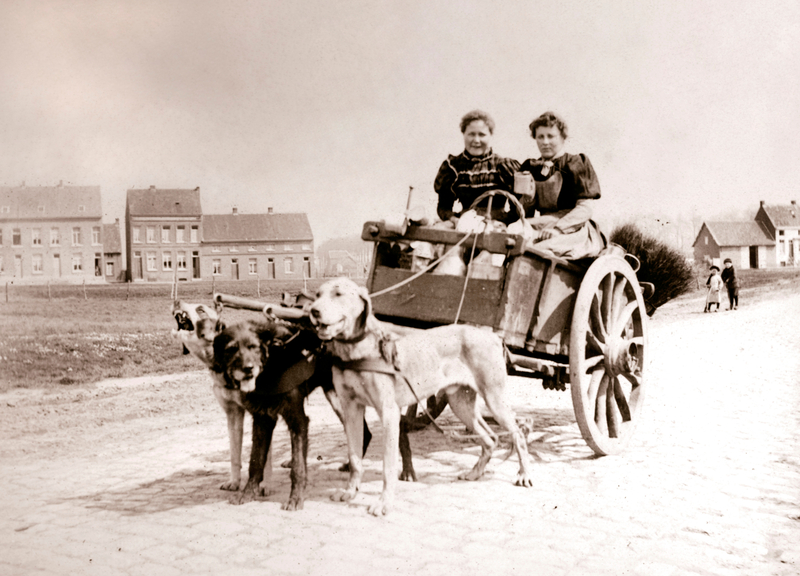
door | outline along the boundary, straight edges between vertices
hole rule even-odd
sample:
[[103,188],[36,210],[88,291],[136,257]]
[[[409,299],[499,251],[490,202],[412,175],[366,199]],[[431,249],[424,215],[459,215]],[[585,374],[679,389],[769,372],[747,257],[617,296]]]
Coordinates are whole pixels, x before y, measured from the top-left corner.
[[200,279],[200,263],[199,252],[193,250],[192,257],[192,261],[193,279]]
[[14,275],[17,279],[22,277],[22,255],[15,255],[14,260]]
[[756,269],[759,267],[758,262],[758,246],[750,246],[749,249],[750,269]]
[[133,272],[132,279],[136,280],[143,278],[142,261],[142,255],[141,251],[134,252]]
[[53,254],[53,275],[56,277],[60,277],[62,273],[61,270],[60,254]]
[[231,262],[232,278],[232,279],[237,280],[239,279],[239,267],[238,258],[232,258]]

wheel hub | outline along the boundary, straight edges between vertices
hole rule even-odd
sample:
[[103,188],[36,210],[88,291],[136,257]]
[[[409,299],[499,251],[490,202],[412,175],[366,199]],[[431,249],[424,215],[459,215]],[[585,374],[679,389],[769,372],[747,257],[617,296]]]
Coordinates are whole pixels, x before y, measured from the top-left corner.
[[624,373],[634,373],[638,365],[637,345],[631,340],[620,337],[611,337],[606,343],[605,367],[608,372],[615,376]]

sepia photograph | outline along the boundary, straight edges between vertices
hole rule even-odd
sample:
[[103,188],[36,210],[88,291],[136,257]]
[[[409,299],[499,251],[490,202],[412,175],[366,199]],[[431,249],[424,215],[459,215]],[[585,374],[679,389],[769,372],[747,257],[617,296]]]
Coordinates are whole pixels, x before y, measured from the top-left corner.
[[725,1],[363,0],[281,2],[274,0],[1,0],[0,5],[0,438],[0,573],[11,576],[278,575],[323,576],[795,576],[800,570],[800,3]]

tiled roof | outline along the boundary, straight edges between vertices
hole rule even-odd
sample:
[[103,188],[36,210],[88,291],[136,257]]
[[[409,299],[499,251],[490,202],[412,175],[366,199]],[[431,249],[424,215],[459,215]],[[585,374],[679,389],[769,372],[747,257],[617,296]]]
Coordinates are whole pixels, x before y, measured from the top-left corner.
[[705,222],[704,224],[708,229],[718,246],[722,247],[729,246],[749,246],[774,245],[775,242],[758,222]]
[[203,242],[295,241],[313,241],[313,236],[309,222],[305,213],[274,213],[272,214],[239,214],[205,215],[202,220]]
[[68,186],[38,187],[22,186],[20,187],[0,187],[0,221],[27,219],[44,219],[48,220],[74,218],[91,219],[102,218],[100,186]]
[[131,216],[140,217],[167,216],[202,216],[199,187],[192,190],[186,189],[166,189],[150,188],[148,189],[128,189],[127,194],[127,205]]
[[104,253],[122,253],[122,247],[119,222],[116,222],[112,224],[103,224],[102,239]]
[[791,204],[787,205],[762,205],[763,209],[776,228],[796,228],[800,227],[800,213],[798,213],[798,208],[796,204]]

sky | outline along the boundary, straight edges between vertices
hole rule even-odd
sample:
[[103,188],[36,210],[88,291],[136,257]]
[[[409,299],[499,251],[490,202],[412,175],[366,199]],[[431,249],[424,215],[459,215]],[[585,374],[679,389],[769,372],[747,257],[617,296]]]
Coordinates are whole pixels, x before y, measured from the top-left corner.
[[539,155],[526,126],[545,109],[559,112],[570,128],[566,151],[589,156],[603,188],[596,219],[614,222],[649,214],[706,219],[737,213],[754,216],[759,200],[781,204],[800,197],[800,4],[795,0],[756,3],[739,0],[607,1],[473,0],[331,1],[157,0],[2,0],[0,12],[0,185],[52,186],[60,182],[101,187],[105,222],[124,217],[125,194],[129,188],[200,188],[204,213],[246,212],[307,212],[317,242],[359,233],[364,221],[404,211],[413,186],[412,203],[434,208],[433,178],[445,156],[464,150],[458,120],[475,107],[488,111],[495,118],[494,151],[521,160]]

